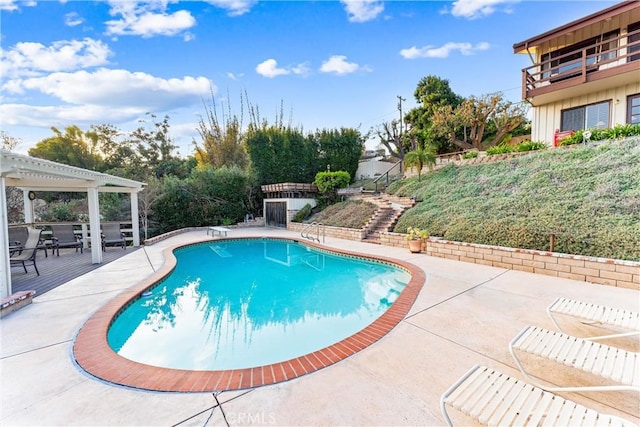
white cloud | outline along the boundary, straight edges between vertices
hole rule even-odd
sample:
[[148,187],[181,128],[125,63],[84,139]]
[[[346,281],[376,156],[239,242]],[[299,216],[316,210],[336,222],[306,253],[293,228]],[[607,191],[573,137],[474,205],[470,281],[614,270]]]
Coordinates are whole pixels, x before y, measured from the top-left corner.
[[310,69],[307,63],[302,63],[295,66],[291,67],[291,71],[293,74],[300,75],[307,75],[310,73]]
[[205,0],[210,4],[223,9],[228,10],[228,14],[231,16],[239,16],[249,12],[252,7],[257,3],[257,0]]
[[192,27],[196,24],[195,19],[188,10],[180,10],[171,14],[166,12],[167,2],[158,0],[147,2],[109,0],[109,3],[111,7],[110,16],[120,16],[120,19],[116,19],[104,22],[107,27],[106,35],[138,35],[144,37],[151,37],[159,35],[168,36],[174,36]]
[[36,6],[37,2],[34,0],[25,0],[21,1],[13,0],[0,0],[0,10],[8,11],[12,12],[13,11],[19,10],[20,6],[31,7]]
[[366,22],[375,19],[384,9],[384,4],[376,0],[340,0],[344,5],[348,15],[349,22],[359,22],[357,23]]
[[447,58],[453,51],[458,51],[463,55],[471,55],[478,51],[488,50],[490,46],[489,43],[481,42],[475,45],[475,46],[470,43],[461,43],[449,42],[440,47],[426,46],[419,48],[414,46],[410,48],[403,49],[400,51],[400,55],[407,59],[426,58]]
[[70,13],[65,14],[65,25],[72,27],[79,25],[84,24],[84,20],[78,13],[74,12],[70,12]]
[[287,75],[291,74],[300,75],[305,75],[309,73],[309,68],[306,63],[302,63],[297,65],[286,67],[279,67],[275,59],[270,58],[264,61],[256,66],[256,72],[261,75],[268,78],[274,78],[281,75]]
[[510,0],[457,0],[453,2],[453,6],[451,12],[452,16],[462,17],[470,19],[474,19],[489,15],[495,12],[497,6],[501,4],[513,2]]
[[320,71],[326,73],[333,73],[339,75],[343,75],[353,73],[359,71],[371,71],[367,66],[363,67],[356,63],[350,62],[347,61],[347,57],[343,55],[333,55],[327,60],[323,62]]
[[47,128],[60,125],[65,126],[73,124],[92,124],[108,122],[116,123],[134,119],[141,116],[149,111],[141,107],[119,108],[108,107],[97,105],[38,106],[21,104],[0,104],[0,114],[4,126],[26,126]]
[[94,72],[80,71],[69,73],[60,72],[41,77],[28,78],[21,81],[20,86],[25,90],[35,90],[48,95],[53,96],[69,104],[123,107],[142,106],[152,111],[176,108],[196,102],[209,93],[211,84],[207,78],[186,76],[181,79],[176,78],[168,79],[159,78],[143,72],[132,72],[120,69],[113,70],[103,68]]
[[72,124],[120,123],[136,119],[148,112],[164,112],[199,105],[204,97],[218,90],[206,77],[188,77],[169,79],[160,78],[144,73],[135,73],[125,70],[100,69],[94,72],[80,71],[72,73],[54,73],[47,76],[11,81],[15,85],[19,85],[22,91],[28,90],[45,94],[62,101],[58,106],[54,100],[47,105],[26,105],[17,101],[0,103],[0,115],[3,126],[29,126],[47,128],[51,126],[65,126]]
[[256,66],[256,72],[261,75],[268,78],[273,78],[281,75],[285,75],[290,74],[289,70],[282,68],[278,68],[276,59],[268,59],[261,63]]
[[10,11],[14,11],[18,9],[18,7],[15,1],[13,0],[0,0],[0,10]]
[[48,46],[33,42],[20,42],[8,50],[0,50],[0,72],[5,78],[14,78],[27,75],[31,76],[38,75],[44,72],[69,71],[84,68],[104,65],[108,63],[108,58],[112,53],[107,45],[101,41],[88,38],[81,40],[57,41]]

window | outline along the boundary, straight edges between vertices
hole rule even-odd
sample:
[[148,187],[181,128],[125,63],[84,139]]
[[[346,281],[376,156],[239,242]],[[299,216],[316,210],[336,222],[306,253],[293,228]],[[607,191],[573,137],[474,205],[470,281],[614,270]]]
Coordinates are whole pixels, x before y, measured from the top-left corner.
[[628,62],[640,60],[640,22],[635,22],[637,23],[630,24],[627,29],[628,35],[627,45],[629,45],[628,52],[629,56],[628,57]]
[[561,113],[561,131],[574,131],[586,129],[601,128],[609,128],[609,121],[610,101],[600,103],[564,110]]
[[636,94],[628,97],[627,100],[627,123],[632,124],[640,124],[640,94]]

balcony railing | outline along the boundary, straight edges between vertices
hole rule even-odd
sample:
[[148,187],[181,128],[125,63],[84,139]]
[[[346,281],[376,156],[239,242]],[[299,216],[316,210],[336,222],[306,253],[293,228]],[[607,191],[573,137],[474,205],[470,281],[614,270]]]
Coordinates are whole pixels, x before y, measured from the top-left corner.
[[640,29],[614,38],[610,38],[559,56],[547,59],[522,70],[523,84],[523,98],[527,99],[537,95],[547,93],[590,81],[613,76],[635,70],[640,70]]

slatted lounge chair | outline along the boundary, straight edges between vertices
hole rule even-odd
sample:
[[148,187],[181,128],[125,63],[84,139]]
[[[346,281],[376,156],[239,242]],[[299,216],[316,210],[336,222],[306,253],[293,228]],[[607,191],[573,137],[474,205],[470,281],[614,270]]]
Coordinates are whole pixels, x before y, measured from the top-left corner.
[[124,233],[120,229],[120,224],[114,223],[109,224],[102,224],[102,247],[104,251],[107,246],[120,246],[126,250],[126,242]]
[[[533,384],[548,391],[617,391],[630,390],[640,392],[640,354],[580,338],[534,326],[527,326],[509,344],[509,350],[522,374]],[[566,386],[550,386],[542,384],[531,376],[524,368],[518,354],[519,350],[538,357],[542,357],[591,374],[610,381],[616,384],[608,385]]]
[[559,315],[564,315],[573,317],[585,324],[617,328],[627,331],[614,334],[602,335],[591,337],[584,337],[590,340],[599,340],[629,336],[640,335],[640,313],[628,310],[618,309],[585,302],[562,298],[557,298],[547,309],[547,313],[558,330],[564,332],[555,318]]
[[454,426],[447,412],[447,406],[455,409],[484,425],[496,426],[520,425],[535,426],[541,425],[550,426],[625,426],[634,424],[621,418],[600,413],[569,400],[560,397],[488,367],[476,365],[456,382],[442,395],[440,403],[445,420],[449,426]]
[[76,252],[80,249],[80,253],[83,253],[83,243],[80,237],[75,234],[73,225],[69,224],[51,224],[52,234],[52,242],[53,250],[57,251],[57,256],[59,256],[59,248],[75,248]]
[[42,231],[43,230],[32,228],[28,228],[28,236],[23,248],[20,252],[10,256],[10,266],[21,265],[24,269],[25,273],[27,273],[26,263],[31,263],[39,277],[39,272],[36,263],[36,257]]

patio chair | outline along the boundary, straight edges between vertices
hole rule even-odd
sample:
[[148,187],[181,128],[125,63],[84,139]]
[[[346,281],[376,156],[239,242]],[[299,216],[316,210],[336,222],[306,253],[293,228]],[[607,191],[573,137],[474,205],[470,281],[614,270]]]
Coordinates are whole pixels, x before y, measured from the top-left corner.
[[441,397],[440,406],[446,422],[450,426],[454,425],[447,411],[447,405],[484,425],[526,425],[530,426],[545,425],[553,426],[582,425],[588,426],[595,425],[617,426],[634,425],[633,423],[612,415],[603,414],[514,378],[488,367],[476,365],[452,385]]
[[[14,227],[8,227],[9,246],[9,250],[10,254],[20,253],[24,246],[27,240],[29,235],[27,226],[18,226]],[[48,257],[47,247],[48,248],[41,235],[41,238],[38,244],[38,249],[44,250],[45,257]]]
[[615,308],[579,301],[563,298],[558,298],[546,309],[547,313],[554,324],[559,331],[564,332],[560,326],[556,318],[559,315],[565,315],[575,318],[584,324],[616,328],[625,330],[618,333],[594,336],[584,338],[590,340],[600,340],[638,335],[640,334],[640,313],[632,311]]
[[27,273],[26,263],[30,262],[33,265],[38,277],[39,273],[36,263],[36,256],[41,236],[42,230],[33,228],[28,228],[28,236],[20,253],[17,253],[10,257],[10,266],[21,265],[24,269],[25,273]]
[[21,251],[28,237],[28,230],[26,226],[21,226],[17,227],[8,227],[8,231],[9,249],[10,255],[19,254]]
[[52,243],[53,251],[54,249],[59,257],[59,248],[75,248],[77,253],[79,248],[81,253],[83,253],[83,243],[81,238],[75,234],[73,225],[69,224],[51,224],[52,234]]
[[102,247],[104,252],[107,246],[122,246],[123,249],[126,250],[126,242],[124,233],[120,229],[120,224],[114,223],[107,224],[102,224]]
[[[548,391],[623,391],[628,390],[640,392],[640,354],[589,340],[568,335],[561,332],[548,330],[540,327],[527,326],[509,342],[509,350],[522,374],[534,385]],[[532,377],[525,369],[518,355],[519,351],[543,358],[571,367],[614,383],[610,385],[559,386],[543,385]]]

